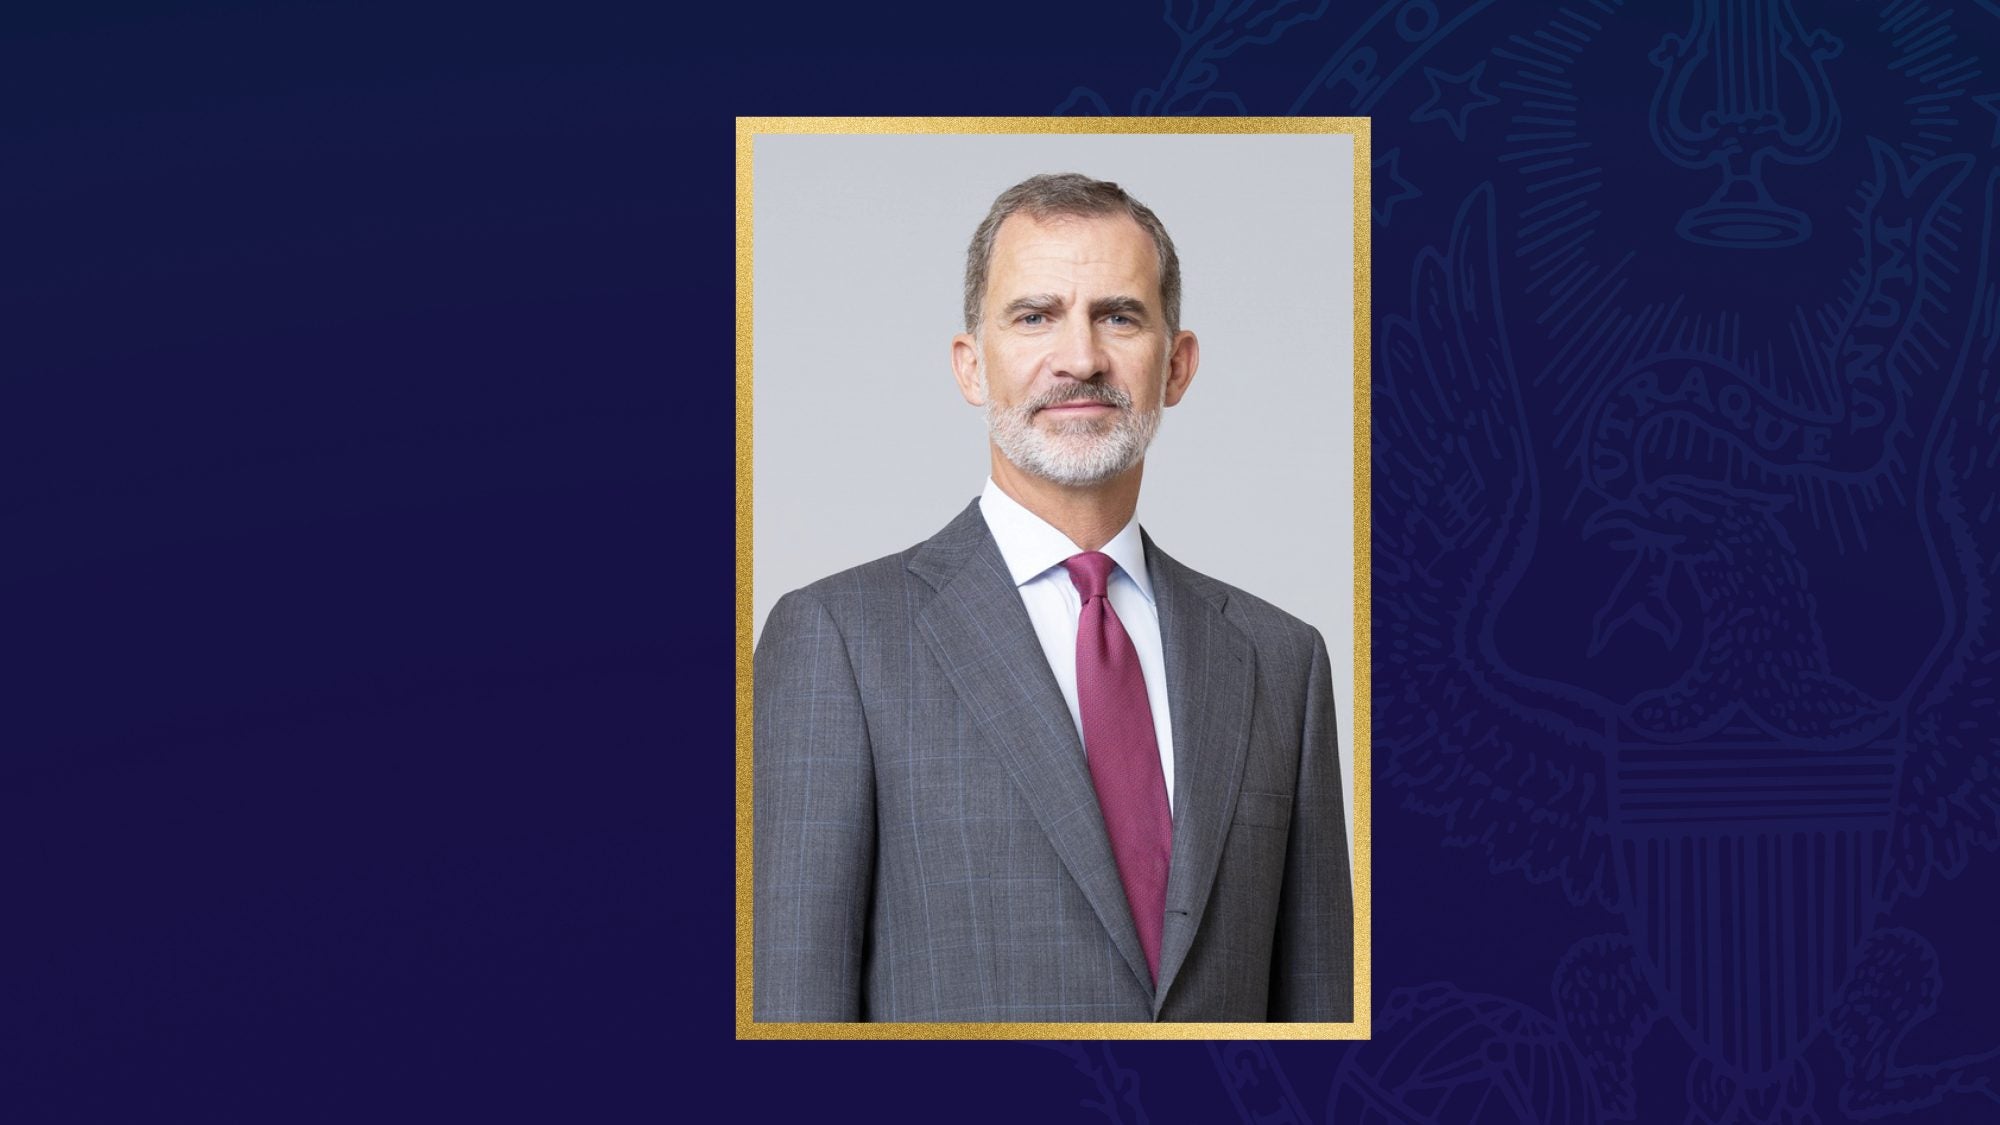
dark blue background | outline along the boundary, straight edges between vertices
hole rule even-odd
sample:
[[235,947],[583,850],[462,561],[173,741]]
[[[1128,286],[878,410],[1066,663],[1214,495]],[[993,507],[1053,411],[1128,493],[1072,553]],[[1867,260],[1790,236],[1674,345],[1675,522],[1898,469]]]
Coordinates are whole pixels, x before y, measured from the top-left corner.
[[[1624,941],[1618,913],[1448,842],[1401,731],[1484,721],[1436,670],[1378,659],[1374,795],[1376,1043],[1278,1046],[736,1043],[733,1039],[733,117],[758,114],[1373,113],[1377,312],[1435,344],[1456,330],[1426,321],[1422,263],[1491,198],[1498,217],[1453,263],[1478,272],[1491,250],[1521,404],[1496,423],[1524,441],[1545,520],[1533,566],[1507,582],[1495,629],[1512,670],[1587,690],[1618,711],[1695,659],[1704,607],[1684,576],[1668,595],[1689,626],[1671,645],[1630,623],[1594,658],[1591,625],[1631,557],[1582,534],[1556,366],[1566,343],[1539,309],[1527,229],[1520,71],[1558,5],[1444,4],[1436,19],[1398,4],[1277,3],[683,10],[247,3],[9,13],[0,50],[4,447],[5,702],[0,1112],[15,1121],[463,1119],[1364,1120],[1360,1090],[1433,1120],[1683,1120],[1696,1037],[1663,1020],[1635,1033],[1626,1075],[1588,1070],[1607,1057],[1551,980],[1597,934]],[[1900,463],[1842,494],[1843,517],[1782,516],[1815,597],[1805,649],[1874,698],[1896,702],[1948,622],[1985,603],[1932,570],[1945,502],[1921,493],[1921,451],[1957,411],[1973,434],[1993,415],[1976,359],[1951,393],[1947,367],[1976,329],[1982,186],[2000,158],[2000,10],[1989,4],[1800,4],[1845,44],[1828,71],[1842,126],[1829,154],[1762,173],[1770,194],[1813,216],[1814,237],[1789,249],[1713,249],[1677,237],[1673,223],[1720,181],[1668,162],[1647,131],[1658,74],[1646,53],[1689,23],[1691,5],[1570,4],[1600,31],[1556,67],[1601,174],[1585,257],[1603,271],[1629,251],[1631,301],[1743,339],[1690,344],[1719,366],[1784,356],[1792,317],[1833,301],[1861,246],[1849,210],[1877,175],[1870,136],[1908,162],[1965,157],[1929,314],[1955,336],[1908,366]],[[1899,1044],[1893,1065],[1962,1082],[1897,1120],[1988,1118],[2000,983],[1980,907],[2000,892],[2000,863],[1980,838],[1962,872],[1885,907],[1877,925],[1922,934],[1942,968],[1887,990],[1907,1006],[1942,979],[1936,1012]],[[1437,491],[1377,460],[1377,642],[1387,640],[1412,565],[1464,587],[1434,542]],[[1906,715],[1891,740],[1906,761],[1993,762],[1989,637],[1969,640],[1948,740]],[[1815,1033],[1789,1065],[1806,1114],[1842,1121],[1843,1058]],[[1379,420],[1381,405],[1431,396],[1438,359],[1377,370],[1378,438],[1418,439]],[[2000,540],[1978,515],[1960,546],[1988,574]],[[1972,62],[1927,86],[1913,48]],[[1934,20],[1949,42],[1897,46],[1894,28]],[[1490,721],[1500,740],[1555,736],[1514,714]],[[1756,1084],[1751,1067],[1725,1052],[1708,1073]],[[1500,835],[1537,821],[1518,806],[1491,818]],[[1948,124],[1918,109],[1947,86]],[[1722,1002],[1757,1009],[1755,979]],[[1440,438],[1436,480],[1460,479]]]

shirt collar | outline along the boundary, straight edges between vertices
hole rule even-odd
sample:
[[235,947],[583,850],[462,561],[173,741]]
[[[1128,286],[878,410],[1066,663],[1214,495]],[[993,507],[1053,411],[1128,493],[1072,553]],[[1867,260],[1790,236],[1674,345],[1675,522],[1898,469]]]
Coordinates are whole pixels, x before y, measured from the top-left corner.
[[[980,497],[981,511],[1017,587],[1030,582],[1082,550],[1064,534],[1005,493],[990,477]],[[1140,526],[1135,516],[1101,549],[1130,578],[1149,603],[1155,601],[1146,566]]]

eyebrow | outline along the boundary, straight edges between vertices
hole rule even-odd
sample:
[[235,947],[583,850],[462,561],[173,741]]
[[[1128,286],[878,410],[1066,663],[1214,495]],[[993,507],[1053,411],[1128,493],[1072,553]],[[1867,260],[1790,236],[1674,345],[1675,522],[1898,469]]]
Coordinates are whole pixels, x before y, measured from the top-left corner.
[[[1065,308],[1068,302],[1059,295],[1046,293],[1019,297],[1009,302],[1001,311],[1002,320],[1010,320],[1019,315],[1030,313],[1045,313]],[[1093,319],[1115,314],[1129,315],[1139,319],[1146,319],[1149,311],[1144,301],[1135,297],[1119,295],[1092,301],[1090,308]]]
[[1101,299],[1093,302],[1091,308],[1093,319],[1115,314],[1127,315],[1142,320],[1147,318],[1148,312],[1146,304],[1138,298],[1120,295]]
[[1064,307],[1066,303],[1060,296],[1050,293],[1021,296],[1012,300],[1002,309],[1000,315],[1002,320],[1010,320],[1019,315],[1038,312],[1045,313]]

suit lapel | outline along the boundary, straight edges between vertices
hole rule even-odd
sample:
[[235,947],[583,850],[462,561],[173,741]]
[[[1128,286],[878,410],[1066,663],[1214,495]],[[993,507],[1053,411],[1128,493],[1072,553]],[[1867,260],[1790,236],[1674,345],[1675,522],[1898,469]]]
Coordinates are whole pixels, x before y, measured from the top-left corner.
[[1175,778],[1174,828],[1159,981],[1155,1002],[1156,1016],[1190,950],[1212,890],[1222,848],[1231,825],[1249,742],[1255,671],[1253,650],[1246,636],[1222,615],[1228,590],[1185,568],[1156,548],[1148,536],[1145,546],[1161,624],[1174,746]]
[[[914,551],[907,568],[932,585],[937,594],[917,613],[920,630],[960,698],[974,717],[980,737],[1000,756],[1048,839],[1142,985],[1151,990],[1152,984],[1074,724],[1018,592],[975,502],[943,531]],[[1177,746],[1182,735],[1175,716]]]

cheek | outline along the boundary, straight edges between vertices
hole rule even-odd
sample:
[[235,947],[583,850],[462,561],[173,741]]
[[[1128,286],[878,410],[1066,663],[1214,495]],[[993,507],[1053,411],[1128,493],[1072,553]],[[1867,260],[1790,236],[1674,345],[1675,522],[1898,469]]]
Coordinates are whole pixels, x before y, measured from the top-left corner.
[[1135,348],[1125,358],[1122,370],[1128,374],[1126,380],[1135,395],[1143,394],[1147,402],[1162,396],[1170,371],[1164,349],[1151,345]]
[[991,390],[1003,398],[1012,399],[1021,397],[1025,388],[1033,383],[1037,369],[1037,360],[1022,349],[996,349],[988,352],[982,365]]
[[1129,370],[1136,372],[1163,372],[1166,366],[1167,353],[1157,340],[1149,339],[1124,341],[1124,347],[1120,348],[1118,354]]

